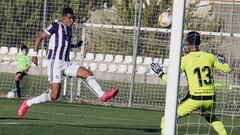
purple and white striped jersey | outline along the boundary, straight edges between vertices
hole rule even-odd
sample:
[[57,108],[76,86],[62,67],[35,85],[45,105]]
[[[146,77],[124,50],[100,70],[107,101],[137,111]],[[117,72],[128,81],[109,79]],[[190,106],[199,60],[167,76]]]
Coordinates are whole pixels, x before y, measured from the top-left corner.
[[64,61],[70,61],[69,56],[71,44],[71,30],[65,26],[62,22],[53,22],[48,28],[44,30],[47,34],[51,36],[50,38],[48,50],[48,59],[56,59]]

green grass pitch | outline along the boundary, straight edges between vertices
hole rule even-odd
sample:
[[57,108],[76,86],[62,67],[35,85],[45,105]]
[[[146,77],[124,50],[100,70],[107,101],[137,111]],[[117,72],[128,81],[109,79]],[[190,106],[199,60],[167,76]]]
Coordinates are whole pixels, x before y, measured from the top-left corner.
[[[57,102],[40,104],[32,106],[30,109],[22,119],[17,119],[17,111],[21,103],[21,100],[0,99],[0,135],[71,135],[140,135],[160,135],[160,119],[163,113],[158,111],[137,109],[122,108],[107,106],[97,106],[85,104],[74,104]],[[199,117],[199,115],[191,115],[183,118],[179,120],[178,125],[178,135],[184,135],[188,129],[188,134],[197,134],[195,133],[204,134],[217,135],[215,131],[211,127],[209,132],[209,124],[205,121],[203,117]],[[222,121],[226,127],[227,131],[233,135],[238,135],[240,132],[240,118],[235,118],[234,122],[232,123],[232,118],[228,117],[223,117]],[[230,128],[232,124],[234,128]]]
[[28,112],[25,115],[23,119],[17,119],[17,111],[21,103],[21,100],[0,99],[0,135],[159,135],[160,133],[159,125],[161,113],[157,111],[142,110],[136,109],[120,108],[105,106],[97,106],[82,104],[58,103],[46,103],[32,106]]

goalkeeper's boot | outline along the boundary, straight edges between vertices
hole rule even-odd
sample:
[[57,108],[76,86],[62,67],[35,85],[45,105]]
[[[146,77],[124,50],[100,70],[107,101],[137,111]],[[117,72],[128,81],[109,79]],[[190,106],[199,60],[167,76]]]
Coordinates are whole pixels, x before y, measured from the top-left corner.
[[114,88],[110,91],[105,91],[102,97],[101,98],[101,99],[103,102],[107,102],[108,100],[114,97],[118,94],[118,89]]
[[30,107],[26,104],[27,100],[24,100],[21,105],[18,111],[18,118],[22,118],[25,113],[29,108]]

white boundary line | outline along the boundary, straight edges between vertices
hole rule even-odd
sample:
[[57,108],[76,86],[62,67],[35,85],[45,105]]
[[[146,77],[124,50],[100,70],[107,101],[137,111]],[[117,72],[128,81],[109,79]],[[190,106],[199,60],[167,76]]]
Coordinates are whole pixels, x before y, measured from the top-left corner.
[[[138,119],[140,120],[134,119],[120,118],[116,117],[112,117],[102,116],[92,115],[72,114],[63,113],[49,112],[45,112],[47,111],[43,112],[30,110],[28,110],[28,112],[43,114],[55,115],[62,116],[78,117],[89,118],[91,118],[112,120],[129,121],[143,122],[146,120],[144,120]],[[31,120],[26,122],[27,121],[12,122],[0,122],[0,124],[5,123],[10,125],[11,124],[17,123],[18,125],[19,123],[23,122],[23,123],[24,124],[31,124],[35,122],[37,124],[38,119],[36,120],[32,120],[32,123]],[[0,109],[2,110],[9,111],[9,109]],[[23,119],[18,119],[20,120],[24,120],[24,116]],[[44,119],[40,119],[38,120],[42,120]],[[17,121],[17,116],[16,119]],[[7,120],[7,117],[6,118]]]
[[141,122],[139,120],[129,119],[123,118],[109,117],[102,116],[88,115],[83,115],[79,114],[81,115],[73,114],[59,113],[49,112],[45,112],[33,111],[29,110],[29,112],[38,113],[43,114],[47,114],[58,115],[63,116],[78,117],[93,118],[101,119],[116,120],[131,121],[137,121]]

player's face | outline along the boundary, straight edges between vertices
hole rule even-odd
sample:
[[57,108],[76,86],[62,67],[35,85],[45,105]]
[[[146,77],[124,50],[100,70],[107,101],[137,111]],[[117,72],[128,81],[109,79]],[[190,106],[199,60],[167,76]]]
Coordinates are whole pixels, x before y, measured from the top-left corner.
[[186,39],[184,42],[184,49],[186,53],[188,53],[192,51],[194,47],[194,46],[190,44]]
[[27,55],[27,49],[23,49],[22,51],[21,49],[21,52],[23,55]]
[[67,14],[63,15],[63,19],[62,17],[64,25],[67,27],[71,27],[74,21],[74,16],[71,14]]

